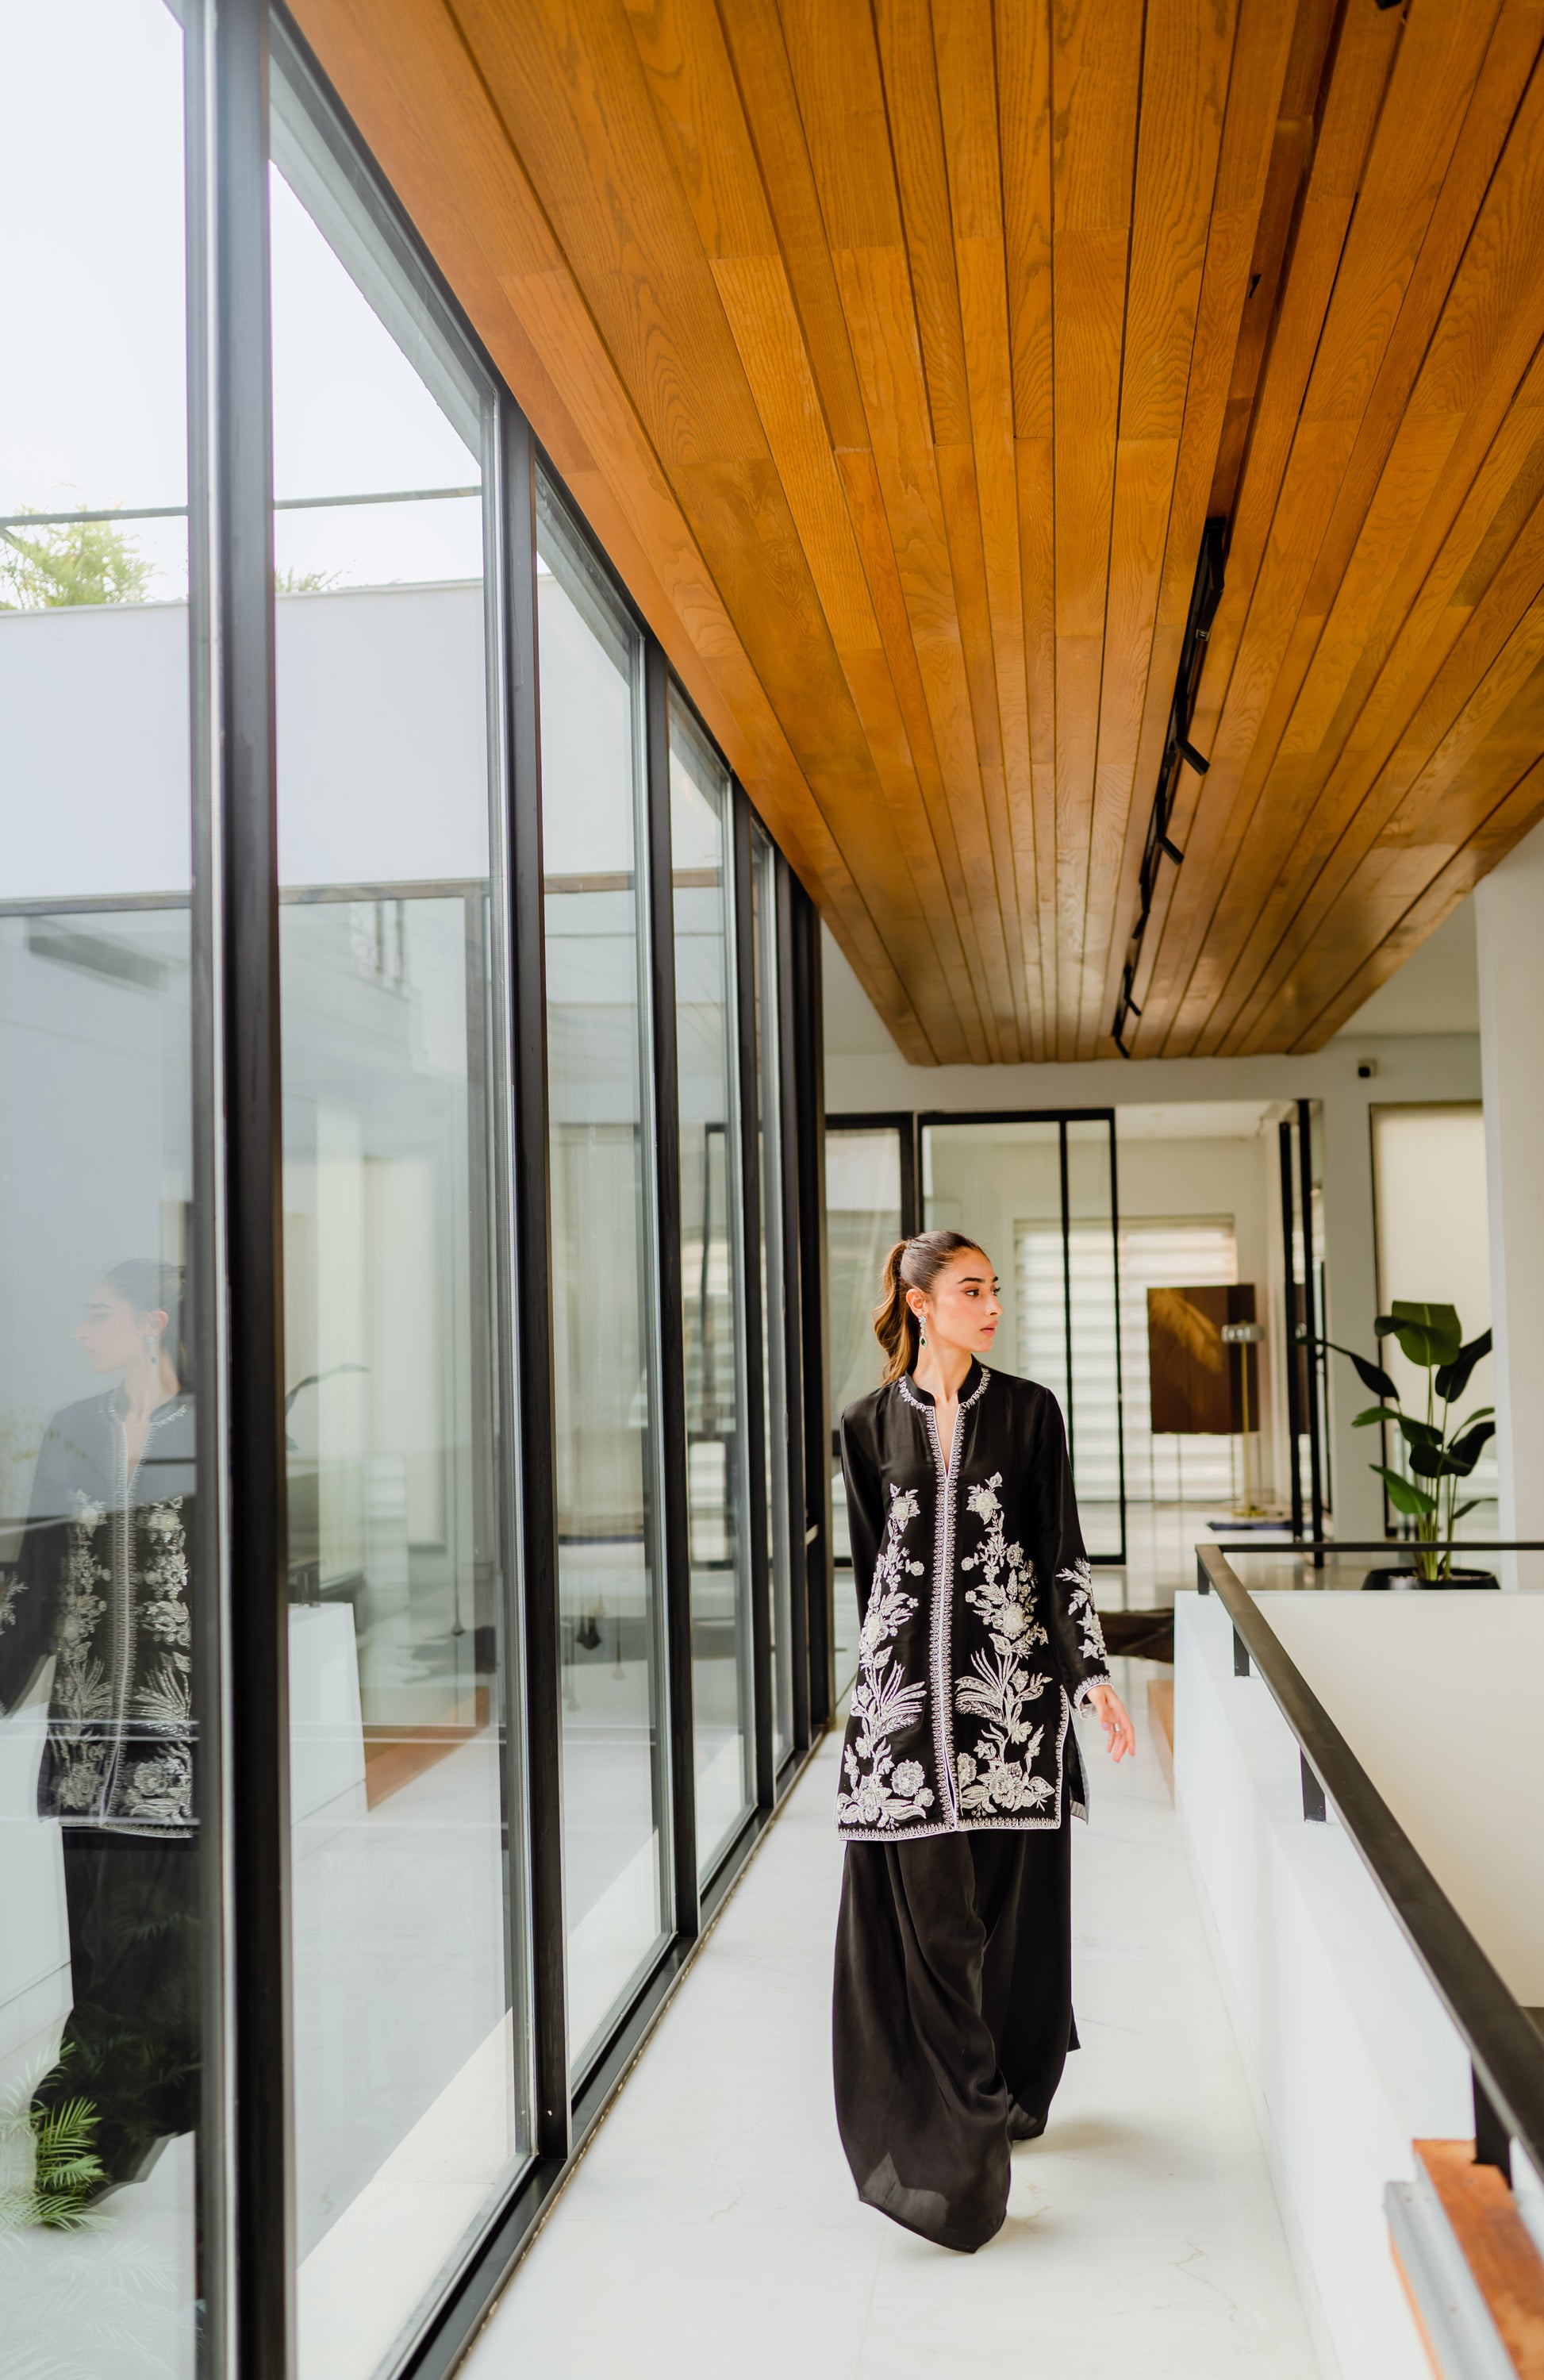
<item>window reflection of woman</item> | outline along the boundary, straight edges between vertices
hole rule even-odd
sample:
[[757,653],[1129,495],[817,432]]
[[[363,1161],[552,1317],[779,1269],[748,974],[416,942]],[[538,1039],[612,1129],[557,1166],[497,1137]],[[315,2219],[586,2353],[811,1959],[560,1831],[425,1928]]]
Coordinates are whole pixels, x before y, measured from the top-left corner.
[[39,1814],[61,1828],[72,1998],[56,2063],[33,2097],[39,2112],[78,2098],[89,2103],[103,2187],[138,2178],[162,2141],[196,2124],[198,2087],[194,1725],[189,1570],[195,1478],[194,1403],[186,1345],[182,1269],[138,1258],[113,1268],[93,1292],[75,1337],[94,1373],[119,1375],[117,1386],[61,1410],[48,1426],[37,1462],[28,1529],[0,1606],[0,1713],[25,1700],[52,1659],[47,1738],[38,1780]]
[[[179,1359],[178,1337],[168,1338],[173,1310],[158,1298],[168,1287],[163,1277],[175,1269],[130,1262],[116,1269],[89,1300],[75,1336],[94,1373],[121,1372],[120,1402],[129,1477],[138,1471],[153,1415],[180,1393]],[[130,1292],[156,1296],[157,1303],[140,1309]],[[167,1292],[180,1312],[180,1274]]]

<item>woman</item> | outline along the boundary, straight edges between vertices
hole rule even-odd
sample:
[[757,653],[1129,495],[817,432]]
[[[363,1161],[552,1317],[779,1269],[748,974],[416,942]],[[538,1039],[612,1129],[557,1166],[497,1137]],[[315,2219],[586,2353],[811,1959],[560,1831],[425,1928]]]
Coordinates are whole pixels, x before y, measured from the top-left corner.
[[198,2105],[196,1812],[188,1560],[195,1476],[194,1407],[182,1334],[183,1277],[179,1268],[134,1259],[112,1269],[89,1301],[77,1338],[92,1371],[120,1375],[118,1386],[59,1411],[48,1426],[37,1462],[29,1526],[0,1606],[0,1714],[17,1707],[53,1657],[47,1736],[37,1789],[40,1815],[61,1826],[73,1999],[56,2064],[33,2096],[39,2112],[81,2097],[90,2107],[101,2189],[139,2177],[161,2141],[195,2127]]
[[1092,1705],[1117,1761],[1135,1747],[1131,1723],[1111,1683],[1075,1507],[1061,1414],[1044,1388],[983,1367],[1001,1311],[993,1268],[974,1241],[936,1230],[891,1249],[874,1325],[887,1358],[884,1384],[843,1415],[841,1439],[854,1571],[862,1614],[858,1680],[845,1741],[837,1825],[848,1843],[835,1967],[834,2062],[839,2132],[862,2198],[910,2229],[967,2252],[993,2238],[1006,2216],[1012,2141],[1039,2136],[1075,2034],[1070,2001],[1069,1809],[1087,1815],[1072,1708]]

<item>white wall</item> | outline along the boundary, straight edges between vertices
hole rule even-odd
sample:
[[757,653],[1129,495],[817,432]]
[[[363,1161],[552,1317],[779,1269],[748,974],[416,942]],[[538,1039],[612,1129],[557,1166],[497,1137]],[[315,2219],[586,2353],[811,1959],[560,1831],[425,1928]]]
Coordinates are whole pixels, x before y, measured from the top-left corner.
[[1544,2008],[1544,1828],[1527,1821],[1544,1806],[1544,1731],[1533,1726],[1481,1725],[1466,1731],[1463,1758],[1456,1764],[1432,1757],[1428,1716],[1441,1708],[1456,1676],[1475,1681],[1483,1697],[1491,1682],[1544,1673],[1544,1597],[1441,1590],[1391,1595],[1275,1592],[1256,1597],[1277,1635],[1429,1869],[1514,1995],[1525,2006]]
[[[1259,1676],[1234,1677],[1231,1621],[1217,1597],[1181,1592],[1176,1605],[1176,1779],[1177,1806],[1323,2371],[1350,2380],[1429,2380],[1429,2369],[1393,2265],[1382,2204],[1384,2184],[1414,2176],[1413,2139],[1472,2133],[1466,2052],[1342,1826],[1303,1820],[1297,1748]],[[1275,1596],[1262,1603],[1325,1606],[1327,1618],[1365,1602],[1356,1596]],[[1417,1714],[1407,1714],[1407,1755],[1419,1760],[1423,1740]],[[1383,1609],[1407,1598],[1366,1597]],[[1487,1598],[1454,1595],[1444,1601],[1475,1604]]]
[[[281,879],[286,885],[479,878],[488,872],[485,652],[481,586],[458,583],[279,597],[276,609]],[[0,901],[182,892],[191,880],[187,605],[176,603],[0,613],[0,713],[6,720],[6,833],[0,844]]]

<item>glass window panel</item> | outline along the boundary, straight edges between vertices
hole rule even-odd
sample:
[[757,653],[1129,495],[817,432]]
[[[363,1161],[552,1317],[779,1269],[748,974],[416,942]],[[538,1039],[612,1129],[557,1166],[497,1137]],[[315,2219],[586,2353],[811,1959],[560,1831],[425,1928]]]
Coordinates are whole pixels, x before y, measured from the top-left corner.
[[[398,2358],[526,2152],[524,1952],[512,1961],[510,1912],[522,1909],[514,1650],[506,1640],[512,1418],[501,1405],[499,1322],[509,1305],[504,1237],[502,936],[489,762],[486,606],[477,502],[453,551],[438,542],[429,504],[362,505],[336,516],[370,522],[369,591],[341,568],[281,577],[277,611],[286,1378],[289,1444],[291,1766],[299,2335],[302,2373],[363,2379]],[[447,343],[411,334],[416,292],[362,206],[344,212],[320,135],[279,54],[274,87],[274,176],[275,443],[280,496],[481,485],[482,391]]]
[[751,1659],[750,1582],[743,1475],[743,1288],[735,1070],[729,777],[677,698],[671,705],[671,831],[680,1111],[682,1280],[693,1643],[695,1802],[699,1873],[707,1876],[754,1804],[754,1690]]
[[585,2066],[657,1954],[667,1928],[655,1386],[648,1169],[645,965],[639,852],[643,846],[640,641],[544,490],[537,582],[549,1095],[553,1314],[563,1704],[563,1793],[570,2045],[575,2070]]
[[1085,1538],[1091,1553],[1118,1555],[1123,1544],[1119,1481],[1119,1405],[1116,1347],[1116,1276],[1110,1127],[1105,1121],[1068,1121],[1066,1126],[1066,1215],[1063,1197],[1062,1126],[1055,1119],[1004,1120],[974,1123],[926,1125],[923,1133],[924,1228],[953,1228],[980,1238],[1004,1282],[1004,1309],[991,1358],[994,1367],[1033,1378],[1053,1391],[1066,1420]]
[[[836,1430],[846,1407],[878,1385],[884,1364],[872,1322],[886,1257],[902,1232],[901,1143],[897,1128],[887,1126],[828,1130],[826,1138],[826,1196],[833,1461],[832,1518],[834,1559],[839,1569],[850,1568],[845,1494],[836,1446]],[[854,1597],[838,1578],[836,1593],[835,1659],[838,1690],[843,1692],[856,1667],[858,1614]]]
[[[6,1321],[0,1350],[0,2363],[15,2371],[191,2376],[197,2362],[196,2159],[202,2072],[197,1830],[202,1822],[191,1651],[213,1584],[211,1508],[197,1471],[190,1246],[193,1194],[188,691],[182,33],[162,0],[71,0],[0,14],[0,83],[13,98],[0,151],[0,273],[15,334],[0,382],[0,755],[6,796],[0,848],[0,1083],[7,1154],[0,1176]],[[174,507],[172,519],[47,522],[39,514]]]
[[754,952],[756,1084],[760,1183],[765,1465],[771,1603],[774,1758],[778,1766],[793,1748],[790,1513],[788,1479],[789,1388],[786,1357],[786,1280],[782,1171],[780,1018],[776,848],[758,824],[753,826],[752,859],[753,928]]
[[[1010,1284],[1019,1224],[1050,1225],[1058,1241],[1062,1214],[1059,1129],[1055,1122],[1028,1121],[923,1126],[922,1136],[923,1228],[951,1228],[980,1238],[1005,1287]],[[1053,1297],[1022,1316],[1018,1299],[1006,1294],[991,1360],[994,1368],[1032,1378],[1053,1390],[1065,1415],[1068,1402],[1066,1313],[1058,1250]]]

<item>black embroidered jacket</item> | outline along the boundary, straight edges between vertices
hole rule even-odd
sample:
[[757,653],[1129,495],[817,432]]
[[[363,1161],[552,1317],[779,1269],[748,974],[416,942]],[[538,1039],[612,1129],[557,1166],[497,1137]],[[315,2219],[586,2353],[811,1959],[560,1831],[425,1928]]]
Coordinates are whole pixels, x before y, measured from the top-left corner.
[[38,1791],[40,1813],[65,1824],[161,1837],[189,1834],[195,1823],[188,1554],[195,1473],[193,1397],[179,1394],[152,1414],[137,1471],[129,1477],[120,1390],[62,1409],[48,1427],[36,1467],[30,1516],[18,1560],[0,1595],[0,1714],[23,1701],[50,1656],[54,1657],[47,1737]]
[[973,1364],[962,1385],[950,1463],[945,1470],[931,1395],[905,1377],[860,1400],[844,1413],[840,1430],[854,1572],[862,1618],[858,1677],[844,1746],[838,1828],[849,1840],[891,1842],[967,1828],[1053,1828],[1062,1821],[1065,1770],[1074,1808],[1082,1811],[1082,1777],[1069,1710],[1109,1672],[1078,1519],[1062,1420],[1055,1398],[1042,1386]]

